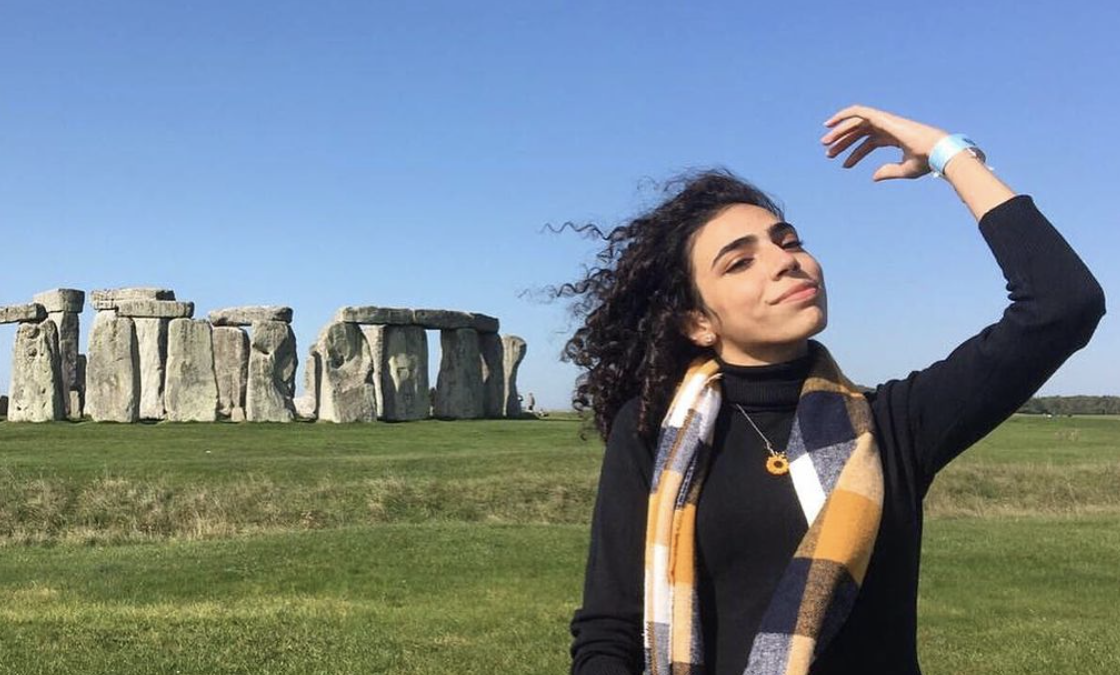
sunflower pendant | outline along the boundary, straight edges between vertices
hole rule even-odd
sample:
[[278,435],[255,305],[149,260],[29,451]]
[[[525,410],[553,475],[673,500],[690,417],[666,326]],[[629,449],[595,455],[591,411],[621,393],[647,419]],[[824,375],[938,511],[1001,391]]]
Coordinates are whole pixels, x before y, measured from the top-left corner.
[[774,475],[782,475],[788,472],[789,468],[789,462],[784,452],[771,454],[767,461],[766,465],[767,471]]

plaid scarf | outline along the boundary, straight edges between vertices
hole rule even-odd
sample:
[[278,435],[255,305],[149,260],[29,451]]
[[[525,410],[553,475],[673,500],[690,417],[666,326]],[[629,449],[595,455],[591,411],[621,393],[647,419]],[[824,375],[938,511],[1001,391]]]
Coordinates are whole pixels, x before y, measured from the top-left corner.
[[[825,347],[810,339],[813,361],[801,391],[788,445],[789,473],[809,527],[780,579],[753,641],[745,675],[803,675],[845,622],[862,584],[878,531],[883,501],[883,477],[869,406],[862,394],[842,373]],[[702,635],[696,584],[696,507],[710,457],[714,426],[721,404],[719,363],[713,358],[698,357],[692,361],[675,392],[659,434],[646,529],[644,627],[645,675],[700,675],[704,672]]]

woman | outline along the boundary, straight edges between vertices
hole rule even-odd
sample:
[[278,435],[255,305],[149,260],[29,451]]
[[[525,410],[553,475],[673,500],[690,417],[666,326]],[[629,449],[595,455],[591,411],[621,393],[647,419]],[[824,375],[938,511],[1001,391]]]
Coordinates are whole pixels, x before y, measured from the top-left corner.
[[898,146],[904,160],[877,169],[872,179],[917,178],[933,171],[947,180],[972,212],[1008,283],[1010,304],[1001,318],[925,369],[859,392],[815,336],[827,323],[826,275],[777,206],[761,191],[722,170],[696,175],[659,207],[608,234],[601,267],[564,292],[580,296],[585,322],[565,347],[565,357],[585,369],[573,398],[577,408],[592,408],[596,427],[607,443],[592,524],[582,605],[571,620],[574,675],[797,673],[920,673],[916,652],[916,620],[923,499],[936,473],[1024,404],[1070,355],[1087,344],[1106,308],[1100,284],[1027,195],[1016,195],[985,166],[983,154],[966,138],[865,105],[843,108],[829,119],[823,140],[828,158],[864,139],[843,163],[849,169],[877,147]]

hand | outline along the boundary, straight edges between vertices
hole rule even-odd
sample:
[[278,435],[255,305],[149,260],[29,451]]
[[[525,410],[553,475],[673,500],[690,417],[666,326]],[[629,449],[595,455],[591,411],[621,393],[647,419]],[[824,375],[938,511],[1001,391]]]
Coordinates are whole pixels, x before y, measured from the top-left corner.
[[928,157],[934,145],[949,133],[944,130],[923,124],[867,106],[852,105],[837,112],[825,122],[825,126],[835,127],[821,138],[821,143],[833,145],[826,149],[826,156],[833,157],[861,138],[868,137],[844,160],[843,167],[850,168],[878,147],[895,146],[903,151],[902,162],[884,164],[875,171],[872,177],[873,181],[897,178],[917,178],[930,172]]

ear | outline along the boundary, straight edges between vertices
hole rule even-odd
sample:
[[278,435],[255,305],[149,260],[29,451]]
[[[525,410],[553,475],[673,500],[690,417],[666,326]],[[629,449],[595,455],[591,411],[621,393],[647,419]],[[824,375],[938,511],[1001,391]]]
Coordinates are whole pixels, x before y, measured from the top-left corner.
[[713,345],[716,337],[710,320],[700,310],[689,310],[682,321],[682,332],[691,342],[700,347],[709,347]]

